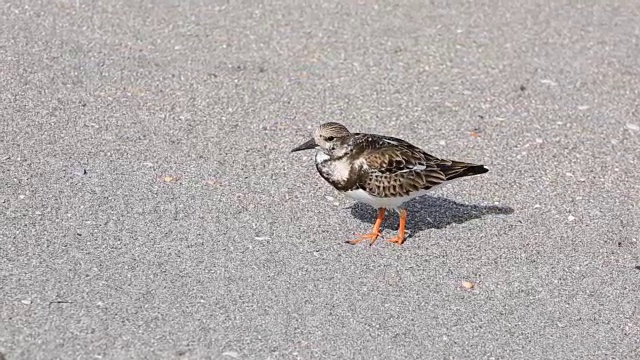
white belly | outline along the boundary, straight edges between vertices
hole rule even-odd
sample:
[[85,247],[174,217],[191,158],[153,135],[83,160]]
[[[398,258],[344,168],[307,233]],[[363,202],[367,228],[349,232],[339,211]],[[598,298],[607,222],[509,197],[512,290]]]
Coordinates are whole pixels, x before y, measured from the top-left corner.
[[406,202],[412,199],[425,194],[429,191],[427,190],[421,190],[417,192],[411,194],[407,196],[400,197],[386,198],[375,197],[360,189],[357,190],[347,191],[346,194],[355,200],[361,202],[365,203],[376,208],[397,208]]

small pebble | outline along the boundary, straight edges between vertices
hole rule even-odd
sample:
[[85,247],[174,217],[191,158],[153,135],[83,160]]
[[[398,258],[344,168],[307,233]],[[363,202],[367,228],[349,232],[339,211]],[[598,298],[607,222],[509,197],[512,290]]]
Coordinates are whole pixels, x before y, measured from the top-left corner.
[[87,172],[85,168],[79,167],[78,168],[74,168],[72,172],[73,172],[74,175],[82,176],[87,175]]
[[29,299],[24,299],[26,300],[22,300],[21,302],[26,305],[29,305],[33,302]]
[[474,283],[468,281],[464,281],[463,280],[462,285],[465,289],[472,289],[474,287]]
[[214,179],[208,179],[202,182],[205,183],[203,184],[210,186],[214,186],[219,185],[219,182]]
[[234,358],[239,358],[239,353],[238,353],[234,351],[226,351],[222,353],[222,356],[226,356]]
[[626,126],[627,129],[633,131],[640,131],[640,126],[639,126],[635,124],[627,123]]
[[255,240],[261,241],[268,240],[271,238],[269,237],[255,237]]
[[176,181],[176,178],[172,176],[168,175],[166,175],[162,177],[162,180],[167,183]]
[[567,218],[568,221],[572,221],[575,220],[575,217],[571,215],[570,214]]
[[334,201],[335,199],[334,197],[330,196],[325,196],[325,198],[329,201]]
[[542,206],[538,204],[537,204],[532,207],[534,208],[539,208]]

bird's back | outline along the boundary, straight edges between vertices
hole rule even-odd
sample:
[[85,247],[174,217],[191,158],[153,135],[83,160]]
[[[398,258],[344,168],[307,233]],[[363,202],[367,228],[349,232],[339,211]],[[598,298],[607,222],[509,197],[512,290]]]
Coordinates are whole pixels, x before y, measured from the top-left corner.
[[423,150],[402,139],[392,137],[358,133],[353,136],[353,151],[350,156],[352,163],[357,164],[360,160],[361,168],[358,174],[358,181],[353,185],[375,196],[386,197],[396,197],[407,196],[436,186],[453,179],[485,173],[489,171],[484,166],[470,163],[441,159],[427,153]]

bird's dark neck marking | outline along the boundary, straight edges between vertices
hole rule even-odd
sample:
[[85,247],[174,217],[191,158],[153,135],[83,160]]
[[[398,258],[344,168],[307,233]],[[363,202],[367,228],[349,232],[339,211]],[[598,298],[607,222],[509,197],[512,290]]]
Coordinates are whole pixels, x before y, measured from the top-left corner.
[[322,155],[317,155],[316,160],[316,167],[322,178],[323,178],[335,188],[342,192],[352,190],[357,186],[359,175],[359,169],[355,166],[353,166],[351,161],[348,160],[349,152],[347,152],[340,156],[333,158],[325,154],[321,159],[317,157]]

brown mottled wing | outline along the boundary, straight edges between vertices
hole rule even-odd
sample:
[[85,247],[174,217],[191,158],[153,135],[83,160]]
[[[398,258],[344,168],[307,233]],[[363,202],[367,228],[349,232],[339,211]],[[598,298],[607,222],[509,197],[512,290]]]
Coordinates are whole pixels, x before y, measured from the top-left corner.
[[391,137],[359,134],[355,137],[361,150],[359,155],[363,157],[366,163],[366,170],[361,173],[357,186],[375,196],[393,197],[406,196],[413,192],[421,190],[427,190],[446,181],[461,177],[485,173],[487,169],[480,165],[442,159],[432,156],[421,149],[401,139]]
[[358,187],[375,196],[394,197],[406,196],[415,191],[426,190],[440,184],[446,180],[446,176],[438,166],[441,160],[426,153],[422,150],[403,140],[391,137],[360,135],[360,141],[361,155],[366,163],[365,170],[359,179]]

